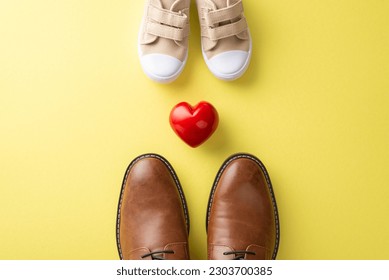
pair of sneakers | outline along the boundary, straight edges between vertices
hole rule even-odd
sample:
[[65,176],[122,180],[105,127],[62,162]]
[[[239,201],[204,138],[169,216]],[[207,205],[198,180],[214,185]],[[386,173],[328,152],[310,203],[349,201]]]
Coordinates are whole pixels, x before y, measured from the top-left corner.
[[[189,20],[190,0],[146,0],[145,10],[139,35],[138,47],[141,64],[144,71],[152,80],[162,83],[168,83],[174,81],[182,71],[186,63],[188,54]],[[201,30],[201,41],[203,57],[210,71],[218,78],[224,80],[234,80],[240,77],[248,67],[251,55],[252,43],[247,23],[244,14],[242,0],[196,0]]]

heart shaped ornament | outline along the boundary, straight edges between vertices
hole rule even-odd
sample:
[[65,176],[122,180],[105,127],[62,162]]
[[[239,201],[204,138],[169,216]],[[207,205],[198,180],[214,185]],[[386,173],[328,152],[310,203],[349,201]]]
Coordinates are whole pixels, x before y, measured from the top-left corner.
[[175,133],[186,143],[193,148],[197,147],[203,143],[213,134],[217,127],[219,120],[217,111],[210,103],[203,101],[193,107],[186,102],[182,102],[176,105],[172,110],[170,114],[170,124]]

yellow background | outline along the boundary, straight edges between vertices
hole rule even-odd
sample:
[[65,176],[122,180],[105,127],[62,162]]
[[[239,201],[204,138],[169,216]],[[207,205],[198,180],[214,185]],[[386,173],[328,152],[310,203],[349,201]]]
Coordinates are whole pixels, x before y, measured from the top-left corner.
[[[171,162],[181,181],[189,204],[191,223],[190,243],[192,259],[206,259],[205,215],[209,192],[215,176],[224,159],[236,152],[249,152],[259,157],[267,167],[274,186],[280,212],[281,236],[279,259],[389,259],[389,148],[389,1],[319,0],[284,1],[244,0],[246,14],[252,34],[254,50],[250,67],[244,77],[234,82],[218,81],[208,70],[201,56],[199,24],[195,4],[191,5],[191,28],[189,58],[185,70],[176,82],[168,85],[160,85],[148,79],[142,72],[137,55],[137,36],[145,1],[121,0],[114,1],[88,0],[48,1],[0,0],[0,259],[118,259],[115,238],[116,209],[124,171],[133,158],[143,153],[153,152],[161,154]],[[217,109],[220,117],[219,128],[208,142],[196,149],[188,147],[171,130],[168,120],[170,109],[179,102],[186,101],[194,105],[202,100],[210,101]]]

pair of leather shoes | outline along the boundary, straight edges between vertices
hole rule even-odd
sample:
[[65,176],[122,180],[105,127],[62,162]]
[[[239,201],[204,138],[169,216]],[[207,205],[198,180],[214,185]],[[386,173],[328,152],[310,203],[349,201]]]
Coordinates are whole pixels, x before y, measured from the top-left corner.
[[[154,154],[145,154],[134,159],[126,170],[119,200],[117,218],[117,244],[120,258],[128,260],[181,260],[190,259],[188,241],[188,236],[190,227],[188,209],[183,191],[176,173],[168,161],[160,155]],[[265,259],[275,259],[278,251],[280,234],[277,208],[274,194],[269,176],[264,166],[258,158],[248,154],[236,154],[227,159],[219,170],[210,194],[206,222],[208,237],[208,259],[213,260],[242,259],[254,260]]]

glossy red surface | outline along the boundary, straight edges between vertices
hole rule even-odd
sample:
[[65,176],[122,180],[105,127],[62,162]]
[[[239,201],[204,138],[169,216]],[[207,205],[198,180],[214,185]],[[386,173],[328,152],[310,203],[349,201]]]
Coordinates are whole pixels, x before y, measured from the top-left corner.
[[219,119],[216,109],[208,102],[202,101],[193,107],[186,102],[182,102],[176,105],[172,110],[170,114],[170,122],[171,126],[177,135],[186,143],[193,148],[197,147],[203,143],[213,134],[217,127]]

